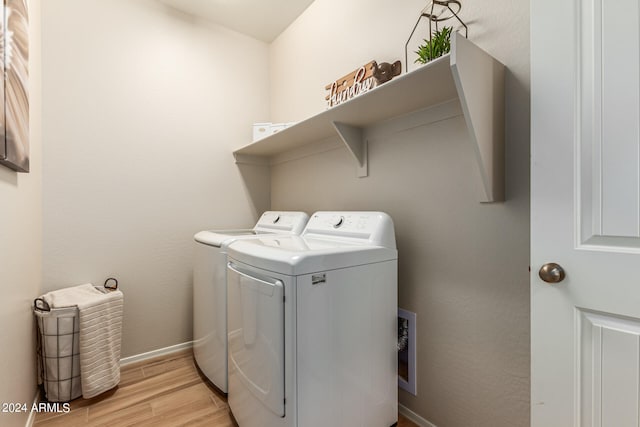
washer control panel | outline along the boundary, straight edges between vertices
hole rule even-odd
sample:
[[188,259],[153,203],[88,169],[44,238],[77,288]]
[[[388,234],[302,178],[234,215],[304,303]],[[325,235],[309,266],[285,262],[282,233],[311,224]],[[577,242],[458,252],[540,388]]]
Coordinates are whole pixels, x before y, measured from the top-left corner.
[[268,211],[263,214],[254,228],[254,230],[260,230],[267,229],[265,230],[290,231],[298,234],[303,230],[308,218],[306,214],[302,212],[290,212]]

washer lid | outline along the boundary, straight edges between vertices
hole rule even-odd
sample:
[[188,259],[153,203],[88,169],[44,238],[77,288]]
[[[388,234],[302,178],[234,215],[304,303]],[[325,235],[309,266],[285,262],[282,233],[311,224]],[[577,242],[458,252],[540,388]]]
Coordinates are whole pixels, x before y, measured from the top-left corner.
[[220,247],[223,243],[231,241],[241,237],[245,237],[249,236],[253,237],[260,233],[252,229],[237,229],[235,230],[215,230],[198,232],[194,237],[195,241],[211,246]]
[[397,259],[397,251],[393,248],[388,248],[355,242],[310,237],[290,236],[266,236],[250,239],[233,241],[228,248],[228,256],[237,261],[266,270],[286,275],[299,275]]
[[194,238],[197,242],[216,247],[220,247],[224,244],[228,244],[237,239],[251,237],[262,234],[274,233],[283,234],[292,234],[299,235],[303,230],[309,218],[307,214],[303,212],[275,211],[266,211],[260,218],[253,229],[210,230],[197,233]]

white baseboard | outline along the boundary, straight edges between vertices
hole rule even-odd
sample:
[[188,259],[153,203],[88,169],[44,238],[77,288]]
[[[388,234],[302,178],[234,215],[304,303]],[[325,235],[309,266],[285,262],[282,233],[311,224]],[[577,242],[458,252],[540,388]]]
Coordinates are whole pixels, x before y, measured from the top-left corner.
[[[25,425],[25,427],[31,427],[34,425],[35,419],[37,412],[33,411],[30,411],[30,413]],[[39,403],[40,397],[40,390],[38,389],[32,403],[31,408],[33,408],[33,405],[37,405]]]
[[436,427],[434,424],[428,421],[406,407],[398,403],[398,412],[405,417],[416,424],[421,427]]
[[161,356],[163,356],[178,352],[183,350],[188,349],[193,347],[193,341],[183,343],[159,349],[144,353],[123,358],[120,361],[121,366],[126,366],[126,365],[150,359]]

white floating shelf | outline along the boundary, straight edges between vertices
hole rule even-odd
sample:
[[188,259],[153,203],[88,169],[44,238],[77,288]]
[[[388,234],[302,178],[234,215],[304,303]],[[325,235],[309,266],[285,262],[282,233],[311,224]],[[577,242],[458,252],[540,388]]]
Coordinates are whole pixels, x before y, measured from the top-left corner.
[[456,98],[460,101],[476,159],[478,163],[485,195],[482,202],[504,201],[504,66],[457,32],[452,37],[451,52],[409,73],[404,74],[366,93],[300,122],[279,132],[238,149],[234,153],[237,163],[249,162],[256,158],[267,158],[337,135],[346,146],[355,160],[359,176],[368,176],[367,141],[363,139],[363,129],[374,124],[446,102]]

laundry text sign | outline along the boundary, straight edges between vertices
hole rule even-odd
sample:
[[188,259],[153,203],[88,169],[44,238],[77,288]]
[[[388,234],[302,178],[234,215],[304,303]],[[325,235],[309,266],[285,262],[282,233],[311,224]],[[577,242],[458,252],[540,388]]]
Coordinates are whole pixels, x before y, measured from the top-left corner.
[[377,68],[376,61],[372,61],[367,64],[340,78],[324,87],[331,92],[325,97],[329,107],[338,105],[368,91],[377,86],[377,82],[374,77],[374,73]]

